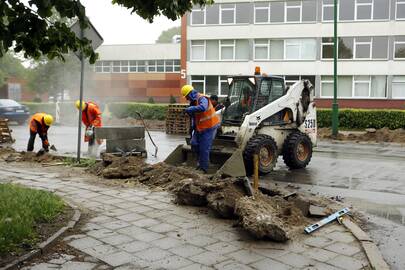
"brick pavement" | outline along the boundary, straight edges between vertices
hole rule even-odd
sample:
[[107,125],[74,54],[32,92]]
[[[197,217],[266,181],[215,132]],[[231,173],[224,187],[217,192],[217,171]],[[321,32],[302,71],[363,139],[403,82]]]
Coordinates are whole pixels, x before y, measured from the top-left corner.
[[54,173],[44,173],[34,169],[15,168],[6,164],[0,164],[0,182],[12,182],[39,189],[50,190],[89,211],[95,216],[84,225],[80,234],[67,237],[64,241],[85,255],[85,260],[64,254],[56,254],[52,260],[27,267],[24,269],[94,269],[98,270],[105,269],[234,269],[316,269],[320,270],[337,269],[367,269],[368,262],[358,242],[342,225],[332,224],[310,235],[306,235],[285,244],[254,240],[241,228],[234,228],[232,221],[218,219],[201,208],[180,206],[173,204],[171,195],[166,192],[158,192],[137,188],[119,188],[95,186],[86,182],[86,176],[79,177],[64,177]]

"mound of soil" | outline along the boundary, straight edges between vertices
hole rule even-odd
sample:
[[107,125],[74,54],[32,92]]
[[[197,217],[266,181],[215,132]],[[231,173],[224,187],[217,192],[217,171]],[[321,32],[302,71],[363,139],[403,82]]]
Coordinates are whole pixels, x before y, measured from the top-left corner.
[[287,201],[283,198],[279,196],[271,197],[257,192],[254,197],[244,197],[239,199],[236,204],[235,212],[240,218],[241,225],[254,236],[260,239],[268,239],[279,242],[284,242],[290,239],[295,232],[303,229],[304,226],[310,223],[304,216],[299,208],[296,207],[295,204]]
[[330,128],[319,128],[318,131],[318,137],[322,139],[332,139],[352,141],[358,141],[381,142],[405,143],[405,129],[399,129],[391,130],[387,128],[377,129],[367,129],[363,132],[340,132],[336,138],[332,136],[332,132]]
[[63,157],[54,156],[48,153],[46,153],[40,156],[37,156],[36,152],[18,152],[12,148],[10,147],[3,147],[5,148],[0,148],[0,160],[2,160],[8,162],[28,162],[43,163],[47,163],[59,161],[63,161]]

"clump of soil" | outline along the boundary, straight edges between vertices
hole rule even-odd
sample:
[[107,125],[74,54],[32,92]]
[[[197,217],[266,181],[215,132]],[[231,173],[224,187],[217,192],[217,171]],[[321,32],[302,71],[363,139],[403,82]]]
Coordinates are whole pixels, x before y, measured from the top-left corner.
[[297,230],[302,230],[304,226],[310,223],[304,216],[299,208],[296,207],[294,203],[290,202],[279,196],[271,197],[257,192],[254,197],[244,197],[239,199],[236,204],[235,212],[240,218],[240,222],[243,228],[244,228],[256,237],[260,239],[270,239],[279,242],[284,242],[290,239]]
[[391,130],[387,128],[375,129],[366,129],[365,131],[349,132],[340,132],[336,137],[332,136],[332,132],[330,128],[319,128],[318,131],[318,137],[322,139],[332,139],[348,141],[357,141],[380,142],[386,142],[401,143],[405,143],[405,129],[399,129]]
[[52,155],[48,153],[39,156],[38,157],[36,152],[18,152],[14,149],[10,147],[4,147],[0,148],[0,160],[2,160],[8,162],[29,162],[44,163],[48,163],[58,161],[63,161],[63,157],[55,156]]

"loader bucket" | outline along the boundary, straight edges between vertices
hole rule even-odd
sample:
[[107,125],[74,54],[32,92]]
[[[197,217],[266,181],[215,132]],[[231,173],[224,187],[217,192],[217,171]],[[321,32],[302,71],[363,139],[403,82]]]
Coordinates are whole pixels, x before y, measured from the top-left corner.
[[[223,175],[226,176],[237,177],[246,176],[245,166],[244,164],[242,152],[240,149],[222,149],[214,148],[210,153],[210,166],[208,172],[210,174],[215,174],[219,176]],[[194,168],[197,166],[197,158],[196,154],[191,151],[191,147],[188,145],[179,145],[165,160],[164,162],[171,165],[176,166],[188,166]]]

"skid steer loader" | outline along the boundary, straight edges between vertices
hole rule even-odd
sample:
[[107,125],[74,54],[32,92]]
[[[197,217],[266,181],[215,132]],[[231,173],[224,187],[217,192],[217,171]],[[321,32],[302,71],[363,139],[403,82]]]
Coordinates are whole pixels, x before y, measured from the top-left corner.
[[[214,140],[210,156],[210,168],[209,173],[236,177],[249,175],[253,174],[253,157],[256,153],[259,157],[259,173],[263,175],[272,171],[279,155],[283,156],[285,164],[292,169],[305,168],[312,158],[312,146],[316,145],[317,133],[316,110],[313,98],[313,87],[308,80],[299,81],[286,89],[283,77],[262,75],[256,71],[254,76],[236,76],[228,77],[229,92],[225,102],[225,108],[217,112],[221,118],[221,125]],[[177,166],[183,165],[195,167],[197,163],[197,158],[191,150],[188,137],[185,145],[179,145],[166,159],[166,163]]]

